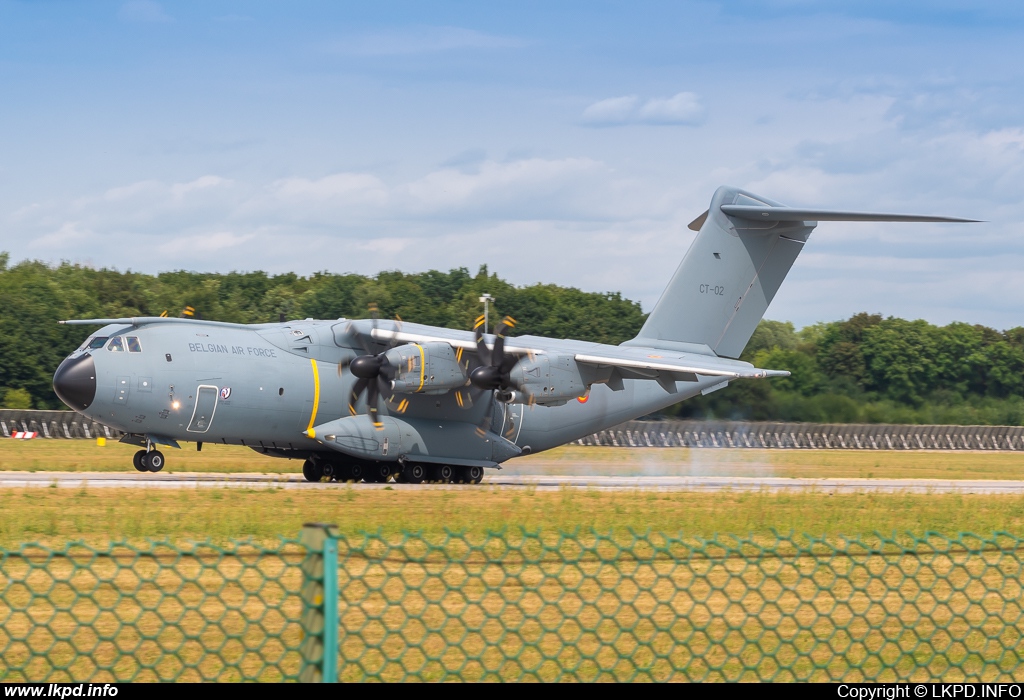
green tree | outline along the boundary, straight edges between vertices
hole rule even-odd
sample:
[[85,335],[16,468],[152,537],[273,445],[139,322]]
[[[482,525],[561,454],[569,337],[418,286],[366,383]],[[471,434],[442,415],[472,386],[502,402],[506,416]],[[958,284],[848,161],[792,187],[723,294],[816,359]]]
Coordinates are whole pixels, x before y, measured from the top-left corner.
[[7,409],[13,409],[26,410],[32,408],[32,398],[28,391],[22,388],[10,388],[4,392],[3,407]]

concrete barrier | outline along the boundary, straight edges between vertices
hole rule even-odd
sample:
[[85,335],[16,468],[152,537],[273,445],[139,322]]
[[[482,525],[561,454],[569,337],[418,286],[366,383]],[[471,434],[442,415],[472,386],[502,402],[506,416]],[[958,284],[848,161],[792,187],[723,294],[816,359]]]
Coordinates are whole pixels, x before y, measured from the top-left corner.
[[13,410],[0,408],[0,435],[10,438],[16,432],[36,432],[39,438],[80,439],[93,439],[100,437],[111,439],[120,439],[122,432],[86,418],[72,411]]
[[[576,444],[635,447],[652,447],[810,449],[928,450],[1024,451],[1024,427],[1004,426],[779,423],[774,422],[670,421],[632,421],[578,440]],[[69,411],[28,411],[0,409],[0,435],[10,438],[15,432],[37,432],[39,438],[79,439],[119,439],[124,433]]]
[[810,449],[925,450],[961,450],[1024,451],[1024,427],[1004,426],[779,423],[773,422],[680,421],[632,421],[576,441],[581,445],[652,447]]

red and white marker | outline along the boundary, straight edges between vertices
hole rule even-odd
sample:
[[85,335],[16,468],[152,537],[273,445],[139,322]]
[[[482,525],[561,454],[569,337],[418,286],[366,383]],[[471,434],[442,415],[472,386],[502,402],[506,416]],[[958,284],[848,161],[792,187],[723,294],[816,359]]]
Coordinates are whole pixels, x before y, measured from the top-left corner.
[[15,439],[32,439],[37,437],[38,433],[36,432],[29,432],[20,431],[12,433],[11,437]]

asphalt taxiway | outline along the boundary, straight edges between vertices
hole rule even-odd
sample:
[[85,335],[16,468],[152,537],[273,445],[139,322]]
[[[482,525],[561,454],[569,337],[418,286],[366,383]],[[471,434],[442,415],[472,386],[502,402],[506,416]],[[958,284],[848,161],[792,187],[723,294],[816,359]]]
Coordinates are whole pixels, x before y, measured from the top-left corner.
[[564,488],[610,490],[699,491],[763,491],[784,492],[812,491],[826,493],[885,492],[1024,494],[1024,481],[1002,480],[952,480],[930,479],[743,477],[723,476],[649,476],[507,475],[489,470],[480,485],[432,484],[372,484],[308,483],[296,474],[226,473],[48,472],[0,471],[0,488],[53,487],[62,488],[260,488],[309,489],[352,488],[367,489],[390,487],[394,489],[467,489],[493,487],[556,490]]

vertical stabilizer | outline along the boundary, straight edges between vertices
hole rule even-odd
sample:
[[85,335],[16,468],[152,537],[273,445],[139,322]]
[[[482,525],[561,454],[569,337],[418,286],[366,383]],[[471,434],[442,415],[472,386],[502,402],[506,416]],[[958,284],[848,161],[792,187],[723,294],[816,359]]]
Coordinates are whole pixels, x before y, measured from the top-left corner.
[[678,343],[705,345],[719,356],[738,358],[756,328],[815,225],[815,221],[763,220],[727,215],[722,206],[749,207],[758,211],[768,208],[787,209],[776,202],[733,187],[720,187],[714,195],[709,210],[690,226],[699,225],[699,232],[639,334],[630,344],[654,346]]

